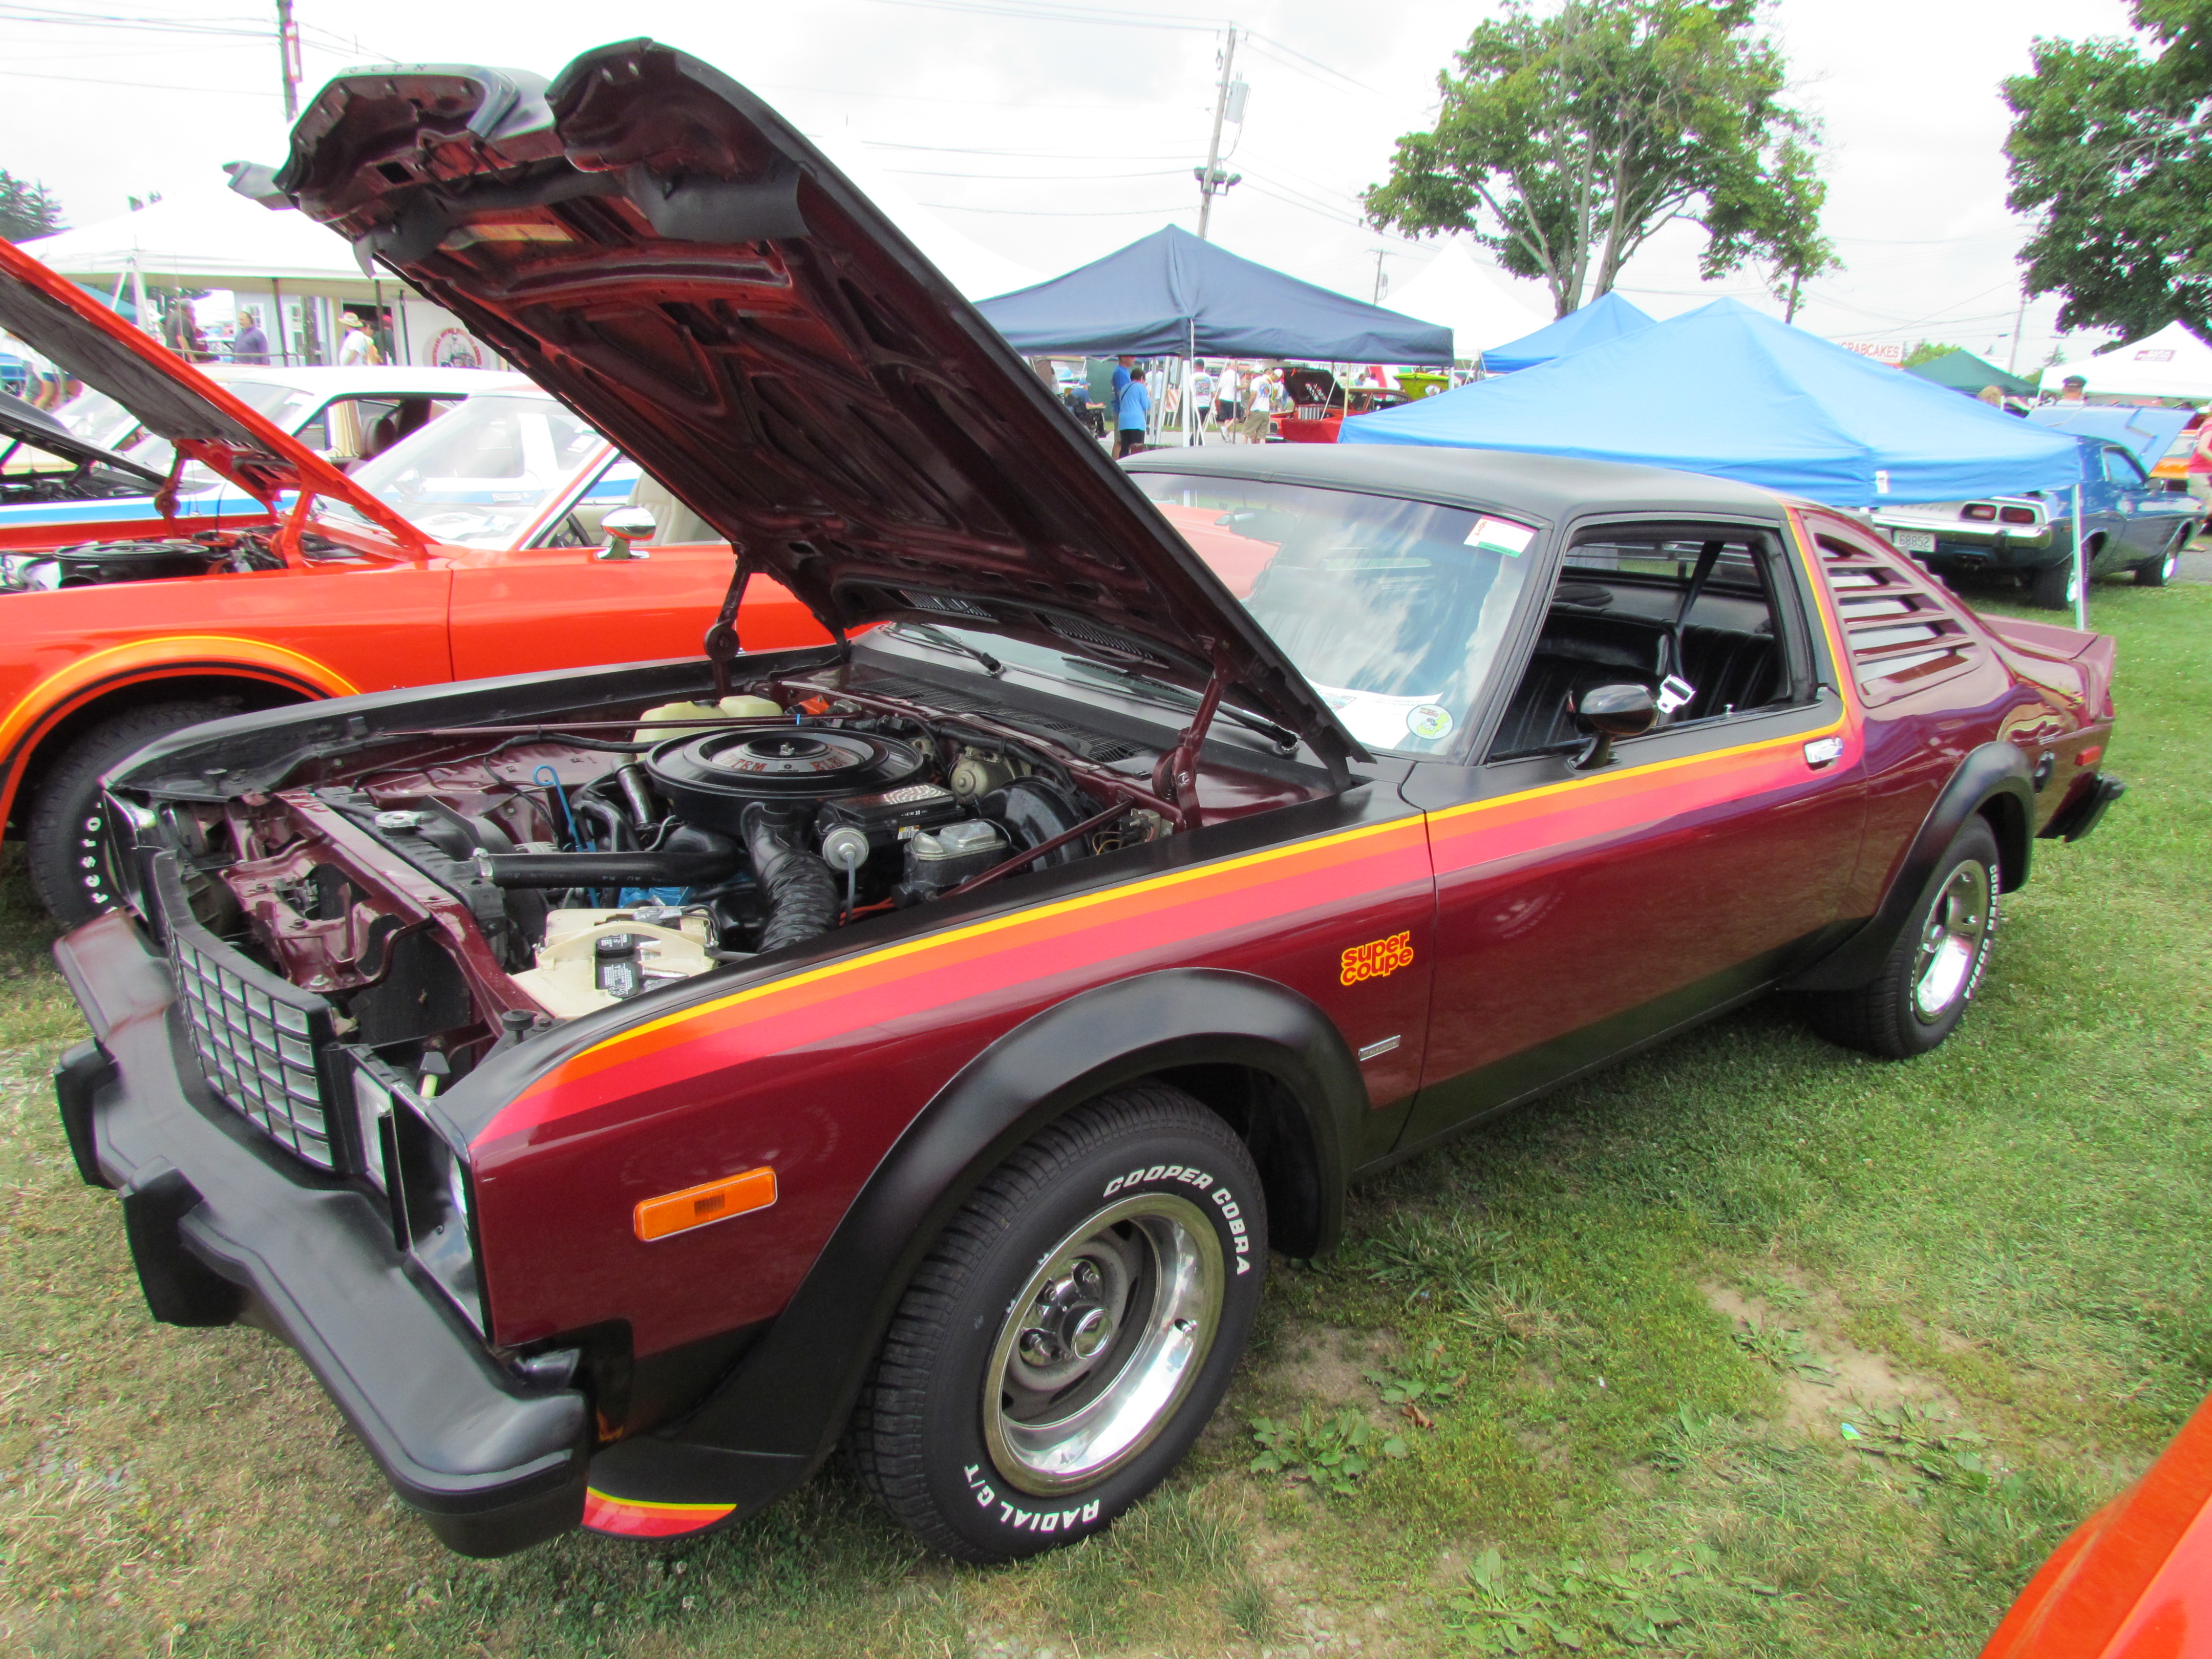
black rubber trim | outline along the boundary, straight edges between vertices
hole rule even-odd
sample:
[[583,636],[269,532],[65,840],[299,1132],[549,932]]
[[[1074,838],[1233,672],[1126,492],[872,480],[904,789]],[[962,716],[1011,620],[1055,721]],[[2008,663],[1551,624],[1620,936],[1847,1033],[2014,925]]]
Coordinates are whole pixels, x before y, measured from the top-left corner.
[[[1786,989],[1810,991],[1852,989],[1868,983],[1880,969],[1920,900],[1942,855],[1969,818],[1994,799],[2008,794],[2015,799],[2026,824],[2034,823],[2035,804],[2030,763],[2021,750],[2008,742],[1991,741],[1968,751],[1924,818],[1874,915],[1834,951],[1787,982]],[[2024,884],[2027,873],[2023,842],[2021,867],[2005,884],[2008,890]]]
[[125,1228],[155,1317],[198,1326],[242,1320],[272,1329],[298,1351],[398,1493],[452,1548],[479,1557],[508,1553],[575,1527],[581,1519],[592,1414],[580,1391],[530,1389],[499,1366],[435,1290],[415,1279],[371,1195],[307,1169],[206,1093],[175,1022],[167,969],[127,912],[108,912],[57,942],[55,957],[112,1064],[92,1084],[85,1130],[100,1176],[123,1191]]
[[2058,811],[2039,833],[2039,838],[2057,838],[2069,842],[2081,840],[2096,828],[2107,811],[2126,793],[2126,784],[2117,778],[2099,775],[2093,779],[2089,787],[2081,791]]
[[1035,1016],[980,1054],[919,1114],[870,1178],[781,1315],[728,1382],[684,1424],[608,1450],[593,1462],[593,1487],[616,1497],[760,1505],[807,1476],[838,1443],[867,1366],[917,1266],[954,1212],[991,1170],[1052,1120],[1138,1077],[1199,1065],[1247,1066],[1275,1078],[1299,1108],[1310,1138],[1322,1206],[1313,1238],[1297,1241],[1301,1253],[1324,1253],[1341,1235],[1347,1174],[1356,1159],[1368,1098],[1356,1060],[1328,1017],[1305,997],[1254,975],[1193,969],[1165,970],[1106,984]]
[[96,1042],[88,1041],[66,1050],[52,1071],[60,1118],[76,1168],[85,1184],[105,1188],[112,1185],[100,1170],[93,1128],[92,1109],[95,1091],[115,1079],[114,1064]]

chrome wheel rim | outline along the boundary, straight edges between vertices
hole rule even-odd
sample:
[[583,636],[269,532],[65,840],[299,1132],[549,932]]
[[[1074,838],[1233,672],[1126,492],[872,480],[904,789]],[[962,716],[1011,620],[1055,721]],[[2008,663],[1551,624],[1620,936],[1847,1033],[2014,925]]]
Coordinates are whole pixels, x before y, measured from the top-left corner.
[[1165,1193],[1140,1194],[1103,1207],[1069,1232],[1041,1261],[1011,1303],[984,1374],[983,1417],[988,1451],[1003,1478],[1024,1492],[1047,1496],[1090,1486],[1131,1462],[1158,1437],[1193,1387],[1217,1336],[1225,1285],[1222,1249],[1212,1224],[1195,1202]]
[[2178,572],[2179,560],[2179,547],[2169,550],[2161,563],[2160,571],[2162,580],[2169,582]]
[[1970,994],[1992,916],[1992,889],[1989,868],[1976,861],[1960,865],[1952,874],[1929,914],[1913,967],[1912,999],[1915,1014],[1924,1024],[1939,1021]]

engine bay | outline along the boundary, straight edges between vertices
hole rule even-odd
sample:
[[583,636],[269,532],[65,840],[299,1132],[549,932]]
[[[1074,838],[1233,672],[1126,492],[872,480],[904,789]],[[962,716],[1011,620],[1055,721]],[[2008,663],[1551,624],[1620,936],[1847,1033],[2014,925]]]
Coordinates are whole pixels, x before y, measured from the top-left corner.
[[1151,792],[1172,750],[1098,744],[1066,736],[1027,741],[982,715],[943,715],[892,697],[853,696],[774,684],[714,702],[664,702],[625,715],[538,727],[479,727],[426,732],[406,760],[343,764],[316,785],[159,809],[180,878],[162,903],[188,902],[194,919],[257,964],[330,1001],[342,1033],[404,1067],[461,1076],[495,1047],[686,979],[1025,872],[1072,863],[1176,833],[1182,815]]
[[0,555],[0,592],[43,591],[146,580],[283,568],[284,561],[271,547],[276,532],[271,527],[233,532],[212,530],[182,538],[88,542],[52,550]]

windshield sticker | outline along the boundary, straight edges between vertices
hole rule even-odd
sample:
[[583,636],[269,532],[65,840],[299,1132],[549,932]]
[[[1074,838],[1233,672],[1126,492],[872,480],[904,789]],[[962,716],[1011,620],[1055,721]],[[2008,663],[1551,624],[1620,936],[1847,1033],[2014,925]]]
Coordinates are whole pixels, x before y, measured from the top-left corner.
[[1434,740],[1447,736],[1453,728],[1454,718],[1448,709],[1436,703],[1423,703],[1408,709],[1406,717],[1407,730],[1412,736],[1426,740]]
[[1465,544],[1511,557],[1520,556],[1531,543],[1536,532],[1534,527],[1493,517],[1480,517],[1466,538]]

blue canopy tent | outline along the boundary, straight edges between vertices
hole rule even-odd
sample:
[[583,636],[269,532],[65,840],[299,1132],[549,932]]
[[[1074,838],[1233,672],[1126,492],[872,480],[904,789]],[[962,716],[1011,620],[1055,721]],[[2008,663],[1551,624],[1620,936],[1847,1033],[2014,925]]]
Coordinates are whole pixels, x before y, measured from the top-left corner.
[[1528,335],[1481,354],[1484,369],[1493,374],[1522,371],[1649,328],[1655,319],[1615,292],[1608,291],[1587,305]]
[[2067,489],[2080,480],[2075,440],[1867,359],[1731,300],[1725,300],[1539,368],[1346,421],[1340,441],[1477,447],[1624,460],[1718,476],[1839,506],[1955,500],[1982,494]]
[[1103,258],[1049,281],[979,302],[978,308],[1017,350],[1025,355],[1272,357],[1339,362],[1448,365],[1454,359],[1451,330],[1347,298],[1227,252],[1170,225]]

